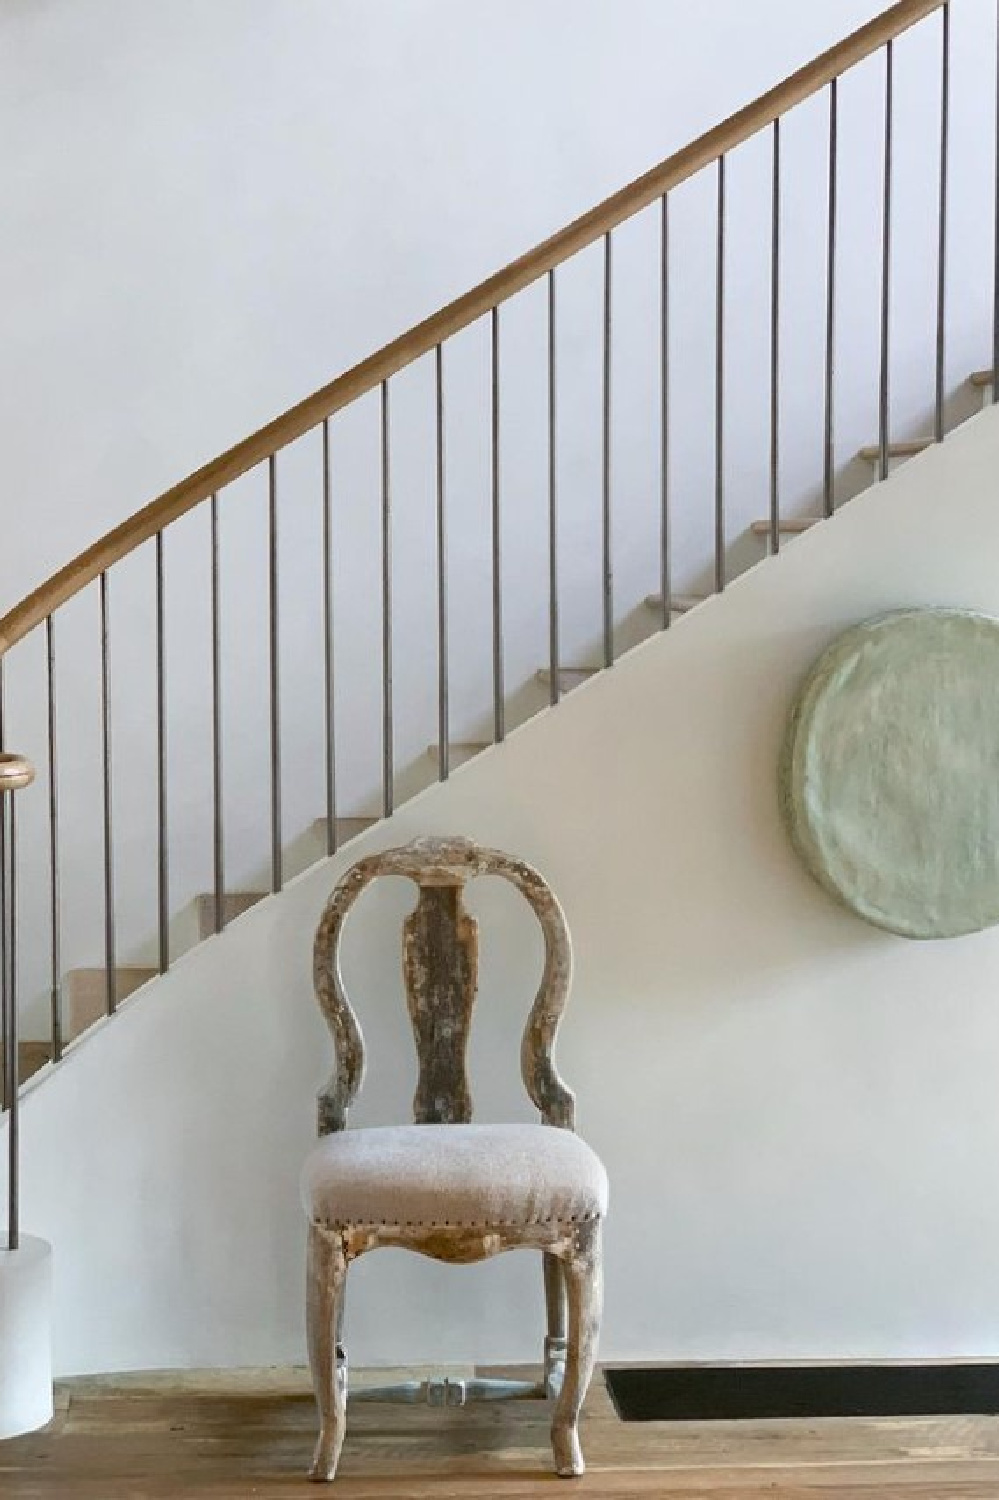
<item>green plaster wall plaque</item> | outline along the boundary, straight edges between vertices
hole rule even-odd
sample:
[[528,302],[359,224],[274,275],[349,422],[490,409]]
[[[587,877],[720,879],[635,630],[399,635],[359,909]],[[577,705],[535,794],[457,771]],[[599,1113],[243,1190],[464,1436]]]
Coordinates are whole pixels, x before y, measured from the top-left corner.
[[830,894],[869,922],[910,938],[940,938],[966,934],[999,923],[999,619],[954,610],[925,609],[893,613],[849,629],[820,657],[800,689],[793,707],[780,764],[780,803],[794,845],[810,872]]

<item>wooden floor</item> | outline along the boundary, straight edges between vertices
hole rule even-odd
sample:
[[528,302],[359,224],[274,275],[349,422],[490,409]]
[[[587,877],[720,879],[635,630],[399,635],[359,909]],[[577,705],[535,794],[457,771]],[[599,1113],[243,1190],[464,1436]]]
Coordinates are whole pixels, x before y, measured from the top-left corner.
[[[587,1402],[583,1438],[589,1472],[579,1481],[558,1481],[551,1470],[545,1407],[540,1402],[447,1409],[361,1404],[352,1407],[341,1469],[330,1500],[523,1500],[540,1496],[744,1500],[999,1500],[999,1418],[896,1419],[706,1424],[624,1424],[619,1421],[598,1378]],[[4,1500],[261,1500],[324,1494],[303,1479],[316,1425],[305,1371],[281,1370],[92,1378],[60,1384],[55,1421],[41,1433],[0,1443],[0,1497]]]

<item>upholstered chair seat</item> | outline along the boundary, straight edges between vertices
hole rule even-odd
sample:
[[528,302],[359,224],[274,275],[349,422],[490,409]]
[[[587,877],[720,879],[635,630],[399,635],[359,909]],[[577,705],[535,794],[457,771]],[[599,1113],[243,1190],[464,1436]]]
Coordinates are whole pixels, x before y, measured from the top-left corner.
[[303,1206],[310,1221],[331,1228],[366,1225],[504,1227],[555,1222],[579,1223],[604,1216],[608,1198],[607,1174],[597,1156],[576,1133],[538,1124],[425,1124],[360,1129],[330,1134],[309,1155],[302,1173]]
[[[356,1399],[426,1400],[434,1405],[464,1404],[466,1399],[545,1399],[550,1404],[552,1449],[557,1473],[567,1478],[584,1472],[577,1422],[595,1363],[602,1309],[602,1227],[608,1204],[607,1174],[594,1152],[575,1134],[575,1099],[556,1067],[553,1047],[571,983],[571,946],[562,907],[540,874],[521,860],[463,839],[425,839],[363,858],[342,876],[322,913],[312,956],[316,996],[334,1042],[334,1071],[318,1098],[319,1145],[308,1155],[300,1181],[308,1227],[306,1332],[321,1427],[309,1477],[329,1482],[336,1472],[346,1428],[349,1366],[343,1332],[347,1273],[357,1258],[379,1248],[405,1248],[444,1262],[464,1264],[518,1249],[540,1252],[544,1275],[546,1330],[542,1379],[440,1378],[364,1389]],[[473,1105],[465,1060],[478,976],[478,924],[462,901],[466,883],[483,874],[508,880],[523,896],[542,927],[545,964],[522,1036],[520,1062],[523,1083],[540,1116],[540,1123],[472,1124]],[[411,1124],[348,1129],[348,1113],[362,1082],[365,1058],[362,1034],[340,971],[340,943],[345,921],[362,893],[381,876],[402,876],[416,883],[419,900],[403,923],[402,970],[419,1065]]]

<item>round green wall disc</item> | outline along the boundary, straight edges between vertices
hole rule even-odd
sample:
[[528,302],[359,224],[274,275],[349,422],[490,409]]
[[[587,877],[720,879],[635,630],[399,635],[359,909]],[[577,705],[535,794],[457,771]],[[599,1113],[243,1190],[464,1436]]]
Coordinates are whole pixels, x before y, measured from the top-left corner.
[[927,609],[894,613],[847,630],[818,660],[799,692],[792,711],[780,766],[780,802],[795,847],[813,876],[837,899],[872,924],[912,938],[954,937],[999,923],[999,619],[953,610]]

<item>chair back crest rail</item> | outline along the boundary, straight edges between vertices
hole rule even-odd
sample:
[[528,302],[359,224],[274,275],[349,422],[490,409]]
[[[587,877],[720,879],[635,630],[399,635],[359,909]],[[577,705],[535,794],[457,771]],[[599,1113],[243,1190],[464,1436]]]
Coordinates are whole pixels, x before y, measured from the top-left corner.
[[562,907],[542,876],[527,863],[464,839],[427,838],[362,859],[339,881],[320,919],[314,946],[314,983],[317,1000],[333,1039],[336,1060],[332,1077],[319,1096],[319,1134],[345,1129],[349,1109],[364,1079],[363,1034],[344,985],[339,950],[346,919],[360,895],[380,876],[403,876],[418,885],[418,902],[403,928],[403,977],[416,1046],[419,1072],[414,1107],[415,1123],[465,1123],[472,1119],[472,1102],[467,1073],[467,1045],[478,980],[478,924],[463,906],[465,884],[480,876],[497,876],[510,882],[525,898],[541,925],[545,954],[542,976],[521,1041],[521,1072],[528,1094],[547,1124],[574,1129],[574,1095],[557,1073],[553,1057],[554,1043],[571,984],[571,945]]

